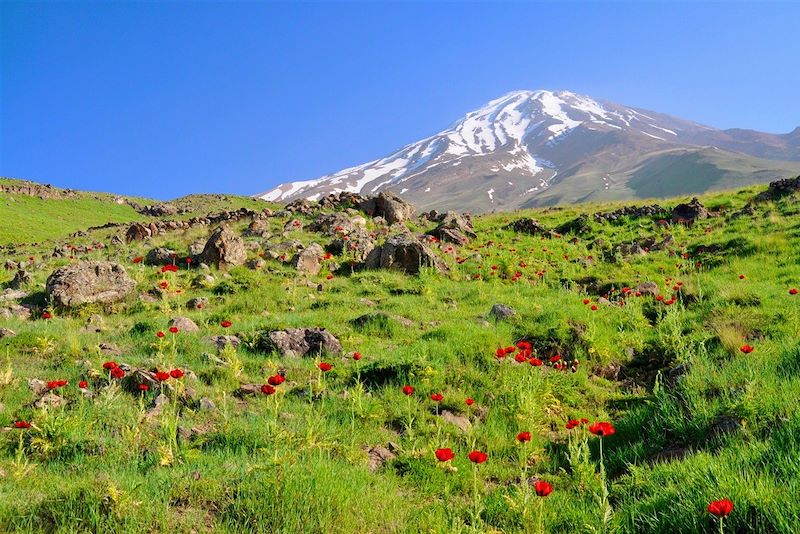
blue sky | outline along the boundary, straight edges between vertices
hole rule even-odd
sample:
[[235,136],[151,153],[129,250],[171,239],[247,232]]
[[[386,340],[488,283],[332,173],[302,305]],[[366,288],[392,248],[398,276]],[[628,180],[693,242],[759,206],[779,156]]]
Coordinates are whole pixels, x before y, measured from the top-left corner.
[[61,186],[164,198],[195,192],[257,193],[281,182],[308,179],[382,156],[398,147],[434,133],[489,100],[515,89],[566,89],[625,104],[660,111],[718,127],[745,127],[783,134],[800,125],[800,40],[797,36],[800,3],[519,2],[405,2],[317,3],[231,2],[4,2],[0,3],[0,84],[0,175],[33,179]]

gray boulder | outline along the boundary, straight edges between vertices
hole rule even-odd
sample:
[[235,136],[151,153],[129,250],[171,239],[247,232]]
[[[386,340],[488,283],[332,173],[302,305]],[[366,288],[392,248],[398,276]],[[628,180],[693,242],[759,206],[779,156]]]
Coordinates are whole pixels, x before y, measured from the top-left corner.
[[312,356],[322,353],[337,355],[341,354],[342,348],[338,339],[325,329],[321,328],[288,328],[284,330],[272,331],[262,334],[259,348],[267,352],[277,352],[283,356],[295,357]]
[[318,243],[312,243],[308,247],[296,254],[292,260],[292,264],[299,272],[311,275],[315,275],[319,273],[322,267],[322,258],[324,254],[323,248]]
[[48,277],[46,284],[46,291],[48,298],[52,299],[59,306],[68,307],[91,303],[105,303],[117,301],[124,298],[134,290],[136,284],[121,265],[112,262],[93,261],[79,263],[59,268]]
[[381,217],[385,219],[388,224],[401,223],[414,217],[415,210],[414,206],[408,203],[396,195],[387,191],[383,191],[377,196],[364,200],[358,204],[358,209],[373,217]]
[[207,242],[197,261],[210,265],[215,265],[219,268],[223,268],[234,266],[243,265],[247,258],[246,251],[243,240],[225,226],[221,226],[216,228]]
[[429,248],[410,233],[401,233],[391,237],[381,246],[371,251],[367,257],[364,264],[367,269],[388,268],[398,269],[407,273],[414,274],[418,273],[422,267],[432,267],[441,272],[445,272],[449,269]]

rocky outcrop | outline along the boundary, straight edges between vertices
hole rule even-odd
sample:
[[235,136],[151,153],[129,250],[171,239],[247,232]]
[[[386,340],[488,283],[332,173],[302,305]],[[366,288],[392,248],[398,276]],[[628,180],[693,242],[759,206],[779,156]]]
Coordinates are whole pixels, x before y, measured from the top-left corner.
[[537,221],[531,218],[521,218],[507,225],[505,229],[511,230],[518,233],[522,233],[547,237],[552,237],[552,232]]
[[322,267],[322,258],[324,254],[323,248],[318,243],[312,243],[303,250],[297,253],[293,258],[291,263],[299,272],[313,276],[319,273]]
[[75,264],[60,268],[53,272],[48,278],[46,284],[47,296],[60,306],[69,307],[91,303],[102,303],[113,302],[124,298],[134,290],[136,284],[121,265],[111,262],[94,261]]
[[243,265],[247,258],[246,250],[242,239],[225,226],[219,226],[212,234],[208,240],[202,252],[196,260],[207,265],[214,265],[220,268],[226,268],[232,266]]
[[414,206],[392,193],[387,191],[383,191],[377,196],[366,199],[358,204],[358,209],[373,217],[382,217],[389,224],[401,223],[414,217],[415,210]]
[[785,196],[800,192],[800,176],[793,178],[783,178],[769,183],[768,189],[755,197],[755,200],[760,201],[774,200]]
[[401,233],[391,237],[382,245],[371,251],[364,262],[364,266],[369,269],[386,268],[398,269],[410,274],[416,274],[424,267],[431,267],[440,272],[448,271],[447,266],[429,248],[410,233]]
[[623,218],[663,217],[667,217],[667,210],[656,204],[651,205],[637,206],[625,206],[612,211],[604,212],[598,212],[594,214],[595,221],[600,223],[615,222]]
[[683,222],[694,221],[698,219],[704,219],[709,216],[709,212],[695,196],[689,203],[679,204],[672,209],[671,217],[673,222]]
[[439,222],[438,226],[426,234],[436,237],[439,241],[463,245],[467,244],[470,240],[477,237],[473,227],[471,219],[468,214],[461,214],[451,211],[441,214],[428,214],[428,218],[433,217],[435,221]]
[[267,352],[276,352],[283,356],[292,357],[314,356],[324,353],[335,355],[341,354],[342,348],[339,340],[324,328],[288,328],[284,330],[271,331],[262,334],[258,345],[260,350]]

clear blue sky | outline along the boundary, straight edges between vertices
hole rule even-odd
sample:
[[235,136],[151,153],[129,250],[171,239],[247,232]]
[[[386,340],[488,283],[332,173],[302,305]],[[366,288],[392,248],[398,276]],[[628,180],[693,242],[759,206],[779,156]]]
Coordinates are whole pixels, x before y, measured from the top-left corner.
[[513,89],[566,89],[617,102],[663,112],[719,127],[745,127],[783,134],[800,124],[800,3],[622,3],[618,2],[478,3],[292,3],[18,2],[3,0],[1,6],[0,175],[27,178],[60,186],[168,198],[192,192],[257,193],[281,182],[312,178],[379,157],[405,144],[439,131],[468,111]]

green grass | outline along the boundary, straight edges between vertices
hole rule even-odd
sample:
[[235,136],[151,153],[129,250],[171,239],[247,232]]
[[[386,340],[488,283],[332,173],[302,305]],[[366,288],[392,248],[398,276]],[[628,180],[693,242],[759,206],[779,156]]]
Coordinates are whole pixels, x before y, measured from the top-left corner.
[[[756,216],[733,219],[723,216],[696,222],[695,226],[661,228],[649,218],[602,225],[591,220],[589,235],[544,240],[503,230],[516,217],[532,216],[551,228],[584,213],[612,209],[611,205],[580,205],[559,210],[496,214],[475,218],[479,238],[456,255],[482,254],[459,265],[443,246],[434,248],[451,267],[450,274],[366,271],[327,278],[327,267],[308,281],[277,260],[256,272],[240,266],[219,274],[210,288],[195,288],[196,269],[165,275],[170,287],[164,299],[148,303],[137,298],[164,278],[155,268],[131,265],[131,259],[158,245],[181,251],[211,229],[197,229],[160,236],[148,243],[89,252],[84,259],[120,260],[137,281],[137,292],[122,303],[54,312],[53,320],[5,320],[18,336],[0,340],[0,432],[0,532],[540,532],[719,532],[719,523],[704,510],[711,499],[731,498],[736,507],[725,523],[726,532],[790,533],[800,531],[800,340],[800,297],[787,292],[800,284],[800,212],[793,198],[758,206]],[[123,352],[112,359],[134,366],[190,369],[160,415],[148,416],[157,392],[131,396],[109,381],[97,345],[114,342]],[[260,351],[259,334],[273,328],[323,326],[340,338],[345,355],[287,359]],[[609,298],[616,300],[622,287],[654,280],[668,297],[677,281],[683,283],[671,307],[648,297],[627,297],[624,307],[599,304],[599,293],[583,289],[589,282],[615,288]],[[579,362],[575,373],[495,358],[495,350],[528,339],[542,360],[556,353]],[[610,245],[672,233],[675,249],[615,261],[591,243],[598,238]],[[59,393],[71,402],[65,407],[47,410],[32,408],[28,379],[70,380]],[[239,399],[232,395],[241,384],[261,384],[280,369],[288,378],[275,395]],[[573,418],[613,422],[618,433],[603,440],[604,470],[600,466],[599,440],[583,426],[567,431],[564,423]],[[760,188],[703,196],[703,202],[731,213],[742,207]],[[29,301],[41,305],[46,275],[68,259],[49,259],[34,266]],[[154,334],[178,314],[193,318],[201,332],[170,334],[160,344]],[[368,468],[368,450],[375,445],[390,447],[397,456],[373,473]],[[243,341],[238,350],[215,351],[207,336],[236,333]],[[496,322],[487,313],[497,301],[514,307],[517,316]],[[537,497],[526,477],[542,478],[555,486],[549,497]],[[106,331],[89,333],[83,326],[93,312],[104,316]],[[464,432],[438,415],[443,409],[471,420]],[[446,467],[435,460],[434,450],[451,447],[457,456]],[[466,457],[474,448],[488,453],[488,461],[475,468]],[[200,295],[210,300],[202,310],[186,310],[185,301]],[[75,240],[76,244],[111,238],[108,228]],[[321,235],[292,231],[287,238],[326,243]],[[680,458],[659,462],[651,459],[664,450],[682,450]],[[88,379],[93,398],[83,398],[75,384]],[[18,253],[40,257],[49,249],[28,246]],[[514,438],[521,430],[533,433],[531,442],[521,446]],[[35,424],[28,431],[9,428],[18,418]],[[216,410],[200,410],[199,398],[213,399]],[[317,367],[320,359],[334,364],[324,377]],[[277,236],[288,219],[269,220]],[[179,400],[184,387],[195,391],[194,400]],[[738,350],[746,342],[756,348],[749,356]],[[438,391],[445,397],[438,407],[429,397]],[[405,383],[415,387],[413,397],[401,393]],[[371,321],[353,321],[366,314],[380,312]],[[263,240],[251,238],[255,258]],[[716,251],[692,254],[701,245]],[[679,379],[669,370],[687,369]]]

